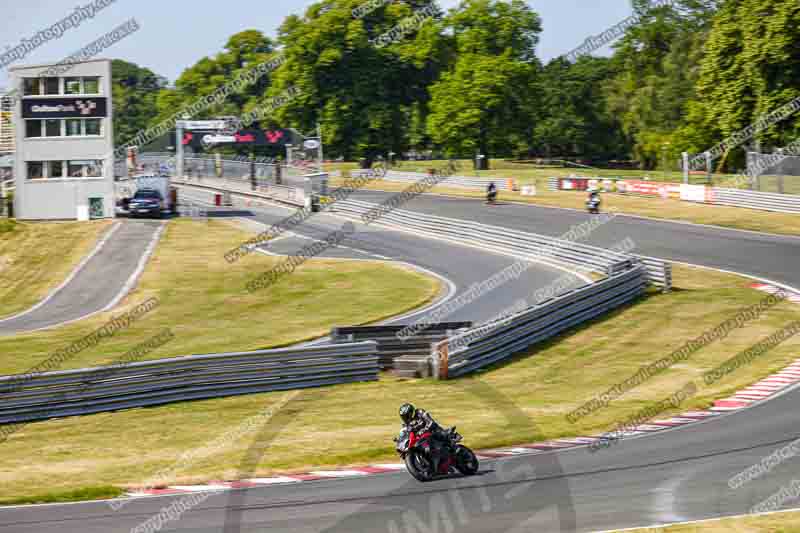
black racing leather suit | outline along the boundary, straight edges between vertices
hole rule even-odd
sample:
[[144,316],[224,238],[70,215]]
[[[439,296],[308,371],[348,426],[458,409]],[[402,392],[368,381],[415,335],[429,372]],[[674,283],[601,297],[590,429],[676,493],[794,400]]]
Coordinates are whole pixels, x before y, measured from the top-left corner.
[[412,431],[418,435],[426,431],[430,431],[434,433],[442,432],[442,429],[429,413],[423,409],[416,409],[414,418],[405,425],[408,430]]
[[[433,418],[426,410],[417,408],[413,419],[403,426],[409,431],[413,431],[415,434],[420,435],[425,432],[432,432],[431,442],[439,452],[449,446],[449,439],[447,433]],[[438,470],[438,464],[441,458],[441,453],[434,453],[434,468]]]

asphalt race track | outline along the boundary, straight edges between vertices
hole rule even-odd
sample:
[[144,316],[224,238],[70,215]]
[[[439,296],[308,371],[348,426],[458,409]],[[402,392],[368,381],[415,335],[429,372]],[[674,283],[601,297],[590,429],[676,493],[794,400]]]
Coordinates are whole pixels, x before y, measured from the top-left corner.
[[[448,531],[447,522],[464,532],[593,531],[744,513],[791,481],[792,468],[781,468],[734,491],[727,486],[728,479],[799,436],[800,414],[796,408],[800,391],[795,391],[756,407],[714,419],[698,426],[681,428],[654,436],[632,439],[592,454],[585,449],[504,459],[482,464],[484,475],[419,484],[404,472],[351,480],[330,480],[247,490],[242,501],[241,525],[225,521],[229,493],[215,494],[162,530],[198,533],[275,531],[316,532],[394,531],[426,531]],[[0,531],[27,533],[73,533],[127,532],[170,504],[171,497],[135,500],[116,513],[105,502],[32,507],[0,510]],[[406,525],[420,521],[429,528],[407,529]]]
[[55,326],[82,318],[105,309],[127,290],[126,285],[136,274],[141,259],[161,224],[157,221],[142,221],[123,220],[101,249],[85,263],[71,280],[53,293],[49,299],[21,314],[5,319],[0,319],[0,335],[10,335]]
[[[637,246],[633,253],[723,269],[766,278],[800,288],[800,237],[778,236],[706,226],[620,215],[590,234],[585,243],[608,247],[630,236]],[[586,212],[511,203],[490,207],[479,201],[464,198],[423,195],[401,208],[408,210],[479,222],[556,237],[589,217]],[[394,194],[371,191],[357,191],[351,198],[378,203],[384,201]]]
[[[449,532],[595,531],[747,513],[749,509],[791,482],[794,471],[788,463],[735,490],[728,487],[728,479],[800,436],[800,387],[767,402],[700,424],[627,440],[591,454],[586,448],[484,461],[481,475],[419,484],[404,472],[353,479],[326,480],[214,494],[175,522],[166,523],[161,531],[234,533],[264,531],[321,532],[383,531],[388,533]],[[800,287],[800,239],[620,216],[591,235],[590,244],[610,244],[630,236],[637,243],[637,253],[757,275]],[[23,533],[85,533],[128,532],[180,497],[137,499],[116,513],[104,502],[0,509],[0,531]],[[402,240],[409,234],[370,227],[349,243],[360,250],[412,262],[446,276],[461,287],[490,275],[509,262],[500,257],[440,242],[428,246],[423,239]],[[487,208],[480,201],[423,196],[403,208],[557,236],[588,216],[576,211],[509,205]],[[503,401],[501,391],[475,391],[486,395],[487,409],[511,423],[531,423]],[[297,229],[311,239],[341,225],[342,221],[322,214]],[[559,273],[532,268],[530,284],[543,283]],[[252,209],[256,218],[270,224],[278,214]],[[376,202],[386,198],[387,194],[362,192],[357,198]],[[469,312],[484,316],[492,306],[483,302]],[[454,386],[470,387],[471,380],[455,380]]]
[[[342,242],[340,247],[328,250],[319,256],[345,258],[400,261],[408,263],[440,275],[454,284],[456,297],[472,284],[482,282],[515,262],[514,258],[469,247],[425,238],[409,233],[354,223],[356,231]],[[463,320],[484,321],[495,317],[521,297],[533,302],[532,294],[535,290],[547,286],[568,271],[534,263],[517,279],[508,282],[489,294],[462,307],[443,319],[447,321],[459,321]],[[325,213],[318,213],[292,230],[288,236],[279,238],[260,248],[274,254],[295,254],[304,247],[340,228],[346,221]],[[250,218],[263,224],[261,231],[292,214],[296,209],[275,206],[257,207],[243,207],[234,202],[233,211],[239,214],[250,213]],[[201,190],[188,193],[183,187],[183,197],[199,203],[207,201],[210,195]],[[586,283],[575,277],[576,287]],[[225,214],[225,209],[217,211],[220,216]]]

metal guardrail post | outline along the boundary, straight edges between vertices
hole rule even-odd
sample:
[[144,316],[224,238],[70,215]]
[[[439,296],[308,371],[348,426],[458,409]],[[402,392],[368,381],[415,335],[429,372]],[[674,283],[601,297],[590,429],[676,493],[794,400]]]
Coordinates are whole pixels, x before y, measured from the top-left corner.
[[449,360],[449,341],[444,341],[438,346],[437,351],[438,366],[436,374],[438,380],[448,380]]
[[255,158],[255,154],[251,151],[250,155],[249,168],[251,186],[251,190],[253,191],[257,190],[256,169]]

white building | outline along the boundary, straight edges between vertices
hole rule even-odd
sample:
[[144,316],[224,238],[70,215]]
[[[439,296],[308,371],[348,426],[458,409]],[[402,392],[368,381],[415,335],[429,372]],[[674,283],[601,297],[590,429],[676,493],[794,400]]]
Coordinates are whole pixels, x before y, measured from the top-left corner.
[[60,220],[113,217],[115,212],[111,61],[101,59],[66,65],[17,66],[9,69],[17,96],[15,110],[15,210],[17,218],[33,220]]

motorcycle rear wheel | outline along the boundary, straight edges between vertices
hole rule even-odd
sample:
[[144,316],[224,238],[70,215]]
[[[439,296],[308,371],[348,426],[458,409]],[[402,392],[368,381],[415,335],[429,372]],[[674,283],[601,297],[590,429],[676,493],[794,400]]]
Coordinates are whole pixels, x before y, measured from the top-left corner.
[[404,460],[408,471],[412,476],[419,481],[424,482],[430,481],[433,477],[432,465],[430,463],[427,458],[424,457],[419,454],[413,452],[406,455]]
[[456,461],[455,466],[460,473],[464,475],[473,475],[477,473],[479,469],[479,462],[474,452],[465,446],[459,445],[456,450]]

